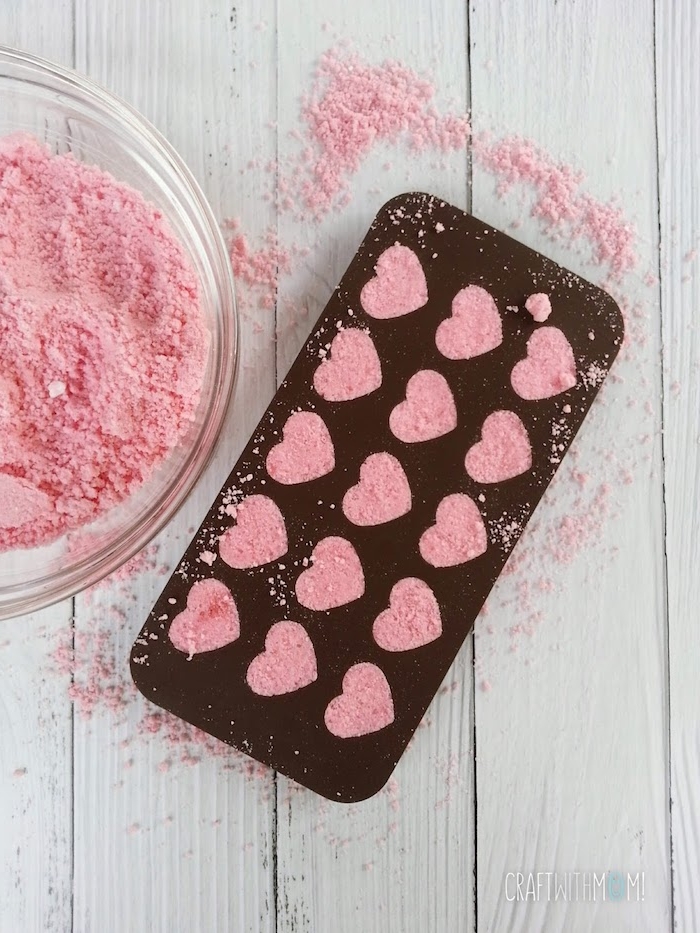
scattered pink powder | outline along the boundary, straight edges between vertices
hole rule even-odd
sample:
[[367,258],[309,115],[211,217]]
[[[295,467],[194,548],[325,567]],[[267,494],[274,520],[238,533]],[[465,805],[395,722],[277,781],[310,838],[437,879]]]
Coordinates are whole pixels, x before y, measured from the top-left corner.
[[98,169],[66,156],[53,156],[32,137],[17,135],[0,140],[0,417],[1,427],[0,464],[3,523],[0,550],[41,545],[94,519],[136,491],[181,440],[191,423],[199,400],[209,340],[199,302],[196,275],[159,211],[135,191]]
[[271,449],[266,460],[266,467],[271,477],[278,482],[287,485],[307,482],[320,477],[332,471],[335,465],[334,447],[325,423],[318,414],[311,412],[295,412],[287,420],[283,429],[283,440]]
[[390,687],[383,672],[376,665],[365,662],[354,665],[346,672],[342,683],[343,693],[331,700],[326,709],[324,719],[329,731],[340,738],[356,737],[379,731],[392,723],[394,719],[394,708]]
[[636,251],[636,234],[632,225],[625,219],[621,208],[613,202],[601,202],[582,190],[583,173],[554,159],[530,141],[518,136],[513,136],[494,141],[488,135],[473,139],[473,154],[478,164],[497,179],[497,193],[503,197],[515,184],[526,186],[534,193],[533,216],[541,222],[548,233],[566,238],[569,242],[584,241],[590,244],[595,262],[610,269],[611,273],[617,278],[636,267],[639,261]]
[[549,296],[545,293],[536,293],[529,296],[526,300],[525,305],[526,309],[531,315],[534,321],[538,323],[543,323],[548,319],[552,311],[551,302]]
[[260,307],[269,309],[273,308],[276,297],[278,276],[291,271],[293,252],[280,246],[278,240],[276,231],[271,229],[266,232],[263,246],[256,250],[252,249],[246,236],[240,229],[240,222],[235,220],[228,223],[227,227],[234,232],[230,241],[229,250],[236,283],[242,283],[258,293]]
[[390,414],[389,424],[391,432],[399,439],[407,443],[414,443],[430,440],[448,433],[457,426],[457,414],[454,399],[447,380],[438,372],[431,370],[421,370],[410,378],[406,391],[406,400],[395,407]]
[[314,682],[317,677],[317,668],[316,657],[312,642],[303,626],[293,621],[285,620],[273,625],[267,633],[264,652],[253,659],[247,671],[247,682],[253,692],[262,696],[275,696],[295,691]]
[[529,400],[537,400],[551,397],[572,388],[577,383],[576,366],[572,349],[564,334],[557,328],[548,326],[537,329],[530,337],[527,344],[527,357],[516,364],[511,375],[511,381],[513,388],[520,397]]
[[454,566],[472,560],[485,552],[487,547],[487,535],[483,520],[478,508],[471,498],[464,494],[451,494],[440,501],[436,513],[436,523],[424,532],[419,543],[420,553],[425,561],[435,567],[443,567]]
[[465,468],[470,477],[477,482],[490,484],[505,481],[528,471],[532,465],[532,450],[527,430],[518,415],[511,411],[497,411],[487,417],[482,427],[481,440],[469,449],[465,459]]
[[331,536],[321,540],[312,551],[311,566],[300,575],[296,582],[295,588],[297,599],[302,606],[315,611],[325,611],[348,603],[360,598],[364,593],[364,575],[358,555],[350,542],[341,537]]
[[426,304],[428,297],[426,280],[420,261],[411,248],[397,244],[383,251],[375,266],[376,275],[363,286],[360,297],[361,305],[366,313],[375,319],[391,319],[411,313],[421,308]]
[[263,565],[280,558],[287,552],[288,544],[285,522],[281,512],[275,502],[267,496],[253,495],[243,500],[236,508],[236,525],[225,532],[219,540],[219,552],[223,562],[236,569],[244,569]]
[[194,583],[188,595],[186,608],[173,619],[169,629],[169,639],[176,648],[191,657],[195,654],[215,650],[236,640],[241,632],[237,608],[230,590],[221,582],[215,579],[206,579]]
[[333,340],[330,347],[330,355],[324,359],[314,374],[314,388],[324,400],[336,402],[352,400],[369,394],[381,386],[382,380],[381,364],[373,340],[369,334],[356,328],[348,328],[340,331]]
[[360,526],[372,526],[391,521],[409,512],[411,508],[411,492],[407,477],[400,462],[390,454],[384,452],[370,455],[361,465],[359,482],[348,490],[343,499],[342,507],[345,515],[351,523]]
[[485,290],[478,286],[471,285],[458,292],[452,303],[452,316],[441,323],[436,332],[435,342],[440,353],[450,360],[466,360],[488,352],[498,347],[503,342],[501,318],[493,297]]
[[341,202],[343,195],[348,195],[350,180],[376,145],[385,142],[394,144],[404,138],[414,150],[434,149],[445,152],[463,149],[469,137],[469,124],[466,116],[440,116],[431,105],[434,89],[430,82],[398,62],[388,62],[375,66],[369,65],[358,56],[339,49],[331,49],[322,56],[315,73],[311,93],[303,100],[301,117],[305,132],[304,147],[292,169],[280,178],[281,206],[293,208],[318,220]]
[[442,634],[442,623],[438,603],[430,587],[418,578],[405,578],[396,583],[391,590],[389,608],[383,611],[375,620],[373,626],[373,636],[380,647],[393,652],[411,650],[432,642]]

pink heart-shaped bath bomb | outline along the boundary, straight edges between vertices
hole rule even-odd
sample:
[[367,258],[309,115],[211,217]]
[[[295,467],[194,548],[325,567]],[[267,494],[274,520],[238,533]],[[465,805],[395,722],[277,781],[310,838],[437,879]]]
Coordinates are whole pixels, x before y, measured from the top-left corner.
[[314,647],[304,627],[294,621],[284,620],[273,625],[266,635],[264,651],[253,659],[248,668],[246,679],[252,691],[261,696],[275,696],[293,692],[314,682],[317,677],[317,663]]
[[332,402],[352,400],[369,394],[379,388],[382,382],[381,364],[373,340],[369,334],[356,328],[341,330],[333,340],[330,347],[329,356],[324,359],[314,374],[314,388],[321,397]]
[[311,566],[300,575],[296,582],[295,591],[299,603],[306,608],[317,611],[324,611],[344,605],[363,596],[365,585],[363,570],[358,556],[352,544],[342,537],[331,536],[321,540],[312,551]]
[[513,478],[529,470],[532,465],[532,450],[527,430],[518,415],[511,411],[497,411],[488,416],[482,425],[481,440],[470,448],[465,459],[465,468],[471,478],[480,483],[495,483]]
[[219,552],[223,562],[236,569],[244,569],[263,565],[281,557],[287,552],[288,542],[284,519],[278,507],[271,498],[261,495],[251,495],[240,503],[236,509],[236,524],[222,535],[219,540]]
[[422,534],[419,544],[420,553],[425,561],[435,567],[446,567],[458,565],[473,559],[484,553],[487,547],[487,537],[485,525],[477,506],[467,494],[451,494],[440,501],[436,513],[436,522]]
[[361,304],[366,313],[375,319],[387,319],[399,317],[412,312],[424,306],[428,300],[427,284],[421,263],[416,254],[408,247],[396,244],[382,252],[375,266],[376,276],[367,282],[360,293]]
[[503,339],[501,318],[493,297],[480,286],[470,285],[457,293],[452,302],[452,316],[440,323],[435,336],[436,346],[442,355],[451,360],[465,360],[484,354],[498,347]]
[[389,652],[405,651],[420,647],[437,639],[442,633],[441,615],[437,601],[430,587],[418,578],[405,578],[396,583],[391,591],[389,608],[378,615],[373,625],[373,635],[378,645]]
[[332,471],[335,465],[334,448],[327,428],[323,420],[318,414],[311,412],[295,412],[287,420],[283,429],[283,440],[269,451],[266,461],[267,471],[273,479],[282,484],[289,485],[303,483],[320,477]]
[[516,364],[511,373],[511,383],[516,393],[522,398],[528,400],[536,400],[548,398],[568,390],[575,386],[577,381],[575,360],[572,348],[562,331],[556,327],[546,326],[538,329],[530,337],[527,344],[527,357]]
[[239,616],[234,599],[229,589],[221,582],[215,579],[206,579],[195,583],[189,591],[186,608],[173,619],[168,634],[173,646],[191,657],[195,654],[216,650],[238,639],[240,632]]
[[436,438],[452,431],[457,426],[457,414],[454,399],[448,383],[440,373],[430,370],[422,370],[413,375],[406,386],[406,400],[395,407],[390,414],[389,423],[391,432],[399,439],[407,443],[420,442]]
[[341,738],[357,737],[379,731],[394,721],[394,707],[391,691],[385,676],[379,667],[366,661],[354,665],[345,673],[342,684],[342,694],[331,700],[325,711],[324,720],[329,731],[334,735]]
[[343,499],[342,508],[345,515],[351,523],[360,526],[370,526],[382,524],[393,520],[409,512],[411,508],[411,492],[407,477],[400,462],[390,454],[385,452],[369,455],[361,465],[359,482],[347,490]]

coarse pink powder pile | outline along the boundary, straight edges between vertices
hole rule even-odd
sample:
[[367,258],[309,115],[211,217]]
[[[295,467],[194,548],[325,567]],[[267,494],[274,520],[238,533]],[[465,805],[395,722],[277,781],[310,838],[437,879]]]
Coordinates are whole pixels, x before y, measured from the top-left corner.
[[160,212],[137,192],[97,168],[65,156],[54,156],[34,138],[17,134],[0,141],[0,550],[41,545],[94,519],[136,491],[181,440],[193,418],[200,397],[209,341],[193,269]]

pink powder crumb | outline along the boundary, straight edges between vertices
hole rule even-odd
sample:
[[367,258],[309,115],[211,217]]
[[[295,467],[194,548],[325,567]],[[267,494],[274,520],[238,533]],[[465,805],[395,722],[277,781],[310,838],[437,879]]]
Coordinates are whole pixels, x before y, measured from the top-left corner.
[[219,550],[222,560],[231,567],[239,570],[263,565],[281,557],[287,552],[288,542],[285,521],[279,508],[273,500],[266,496],[252,495],[243,500],[236,508],[236,525],[224,533],[219,540]]
[[352,666],[343,677],[342,688],[343,692],[329,703],[325,712],[324,719],[329,732],[342,739],[365,735],[381,730],[392,723],[394,719],[394,706],[390,687],[382,670],[372,663],[363,662]]
[[537,329],[527,341],[527,357],[517,363],[511,374],[511,381],[513,388],[520,397],[527,400],[537,400],[551,397],[572,388],[577,383],[576,366],[572,349],[563,332],[555,327],[548,326]]
[[416,578],[404,578],[394,585],[391,591],[388,609],[384,610],[375,620],[373,626],[373,635],[377,644],[385,650],[394,652],[411,650],[427,644],[439,638],[442,632],[442,624],[439,606],[433,592],[425,582]]
[[411,507],[411,489],[404,470],[400,462],[390,454],[385,452],[369,455],[360,467],[360,481],[347,491],[343,499],[342,508],[349,521],[358,526],[374,526],[394,520],[410,511]]
[[306,608],[316,611],[324,611],[341,606],[360,598],[364,593],[365,585],[363,569],[356,551],[350,542],[343,538],[334,535],[321,540],[313,550],[311,557],[311,566],[300,574],[295,586],[296,595],[300,604]]
[[[67,156],[54,156],[34,138],[18,134],[0,140],[0,372],[0,418],[3,440],[0,456],[2,531],[0,550],[42,545],[95,519],[137,490],[181,440],[193,421],[200,395],[209,339],[199,301],[196,274],[160,212],[137,192],[97,168]],[[12,487],[21,494],[26,509],[16,510],[8,496]]]
[[482,427],[481,440],[469,449],[465,459],[465,468],[470,477],[477,482],[492,484],[508,480],[528,471],[532,465],[532,450],[527,430],[518,415],[511,411],[497,411],[487,417]]
[[253,659],[248,668],[246,679],[252,691],[261,696],[275,696],[296,691],[314,682],[317,677],[317,667],[316,656],[312,642],[303,626],[293,621],[283,620],[273,625],[267,633],[264,652]]
[[473,559],[484,553],[487,547],[487,535],[483,519],[475,503],[466,494],[451,494],[440,501],[436,513],[436,523],[425,531],[421,537],[419,544],[420,553],[426,562],[435,567],[455,566]]
[[230,590],[220,580],[208,579],[194,583],[188,595],[186,608],[173,619],[169,629],[169,637],[174,647],[191,657],[195,654],[215,650],[236,640],[241,632],[237,608]]
[[324,400],[336,402],[353,400],[369,394],[381,386],[382,380],[381,364],[373,340],[369,334],[356,328],[349,328],[341,330],[332,341],[329,356],[324,359],[314,374],[314,388]]
[[375,267],[376,275],[363,286],[360,297],[361,305],[366,313],[376,319],[390,319],[406,315],[423,307],[428,300],[427,284],[421,262],[411,248],[398,244],[387,249],[380,255]]
[[542,323],[548,319],[552,311],[551,302],[548,294],[544,293],[536,293],[531,295],[526,299],[525,306],[535,322]]
[[410,378],[406,391],[406,400],[395,407],[390,414],[389,423],[391,432],[400,440],[406,443],[416,443],[434,439],[450,432],[457,426],[457,413],[453,395],[448,383],[443,375],[433,370],[421,370]]
[[269,229],[264,236],[264,244],[256,249],[251,246],[245,234],[240,231],[240,220],[227,221],[226,226],[232,230],[232,236],[229,247],[229,251],[234,274],[236,280],[258,295],[260,306],[266,309],[274,308],[279,276],[290,272],[294,252],[279,245],[276,231]]
[[267,470],[272,478],[281,484],[290,485],[308,482],[332,471],[335,465],[334,447],[325,423],[319,415],[313,412],[302,411],[293,413],[286,422],[283,428],[283,440],[272,448],[268,454],[266,461]]

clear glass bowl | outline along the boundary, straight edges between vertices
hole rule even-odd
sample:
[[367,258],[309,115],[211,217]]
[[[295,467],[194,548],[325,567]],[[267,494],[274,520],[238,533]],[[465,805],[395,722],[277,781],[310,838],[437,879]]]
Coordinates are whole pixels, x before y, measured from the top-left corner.
[[200,300],[212,339],[199,407],[190,432],[138,492],[94,522],[44,547],[0,553],[0,619],[22,614],[75,594],[115,570],[144,546],[170,520],[194,486],[212,454],[233,389],[237,367],[238,331],[231,267],[219,227],[199,187],[183,162],[162,136],[130,106],[82,76],[25,53],[0,47],[0,136],[19,131],[31,133],[58,153],[72,152],[77,159],[97,165],[138,190],[161,210],[185,249],[199,278]]

